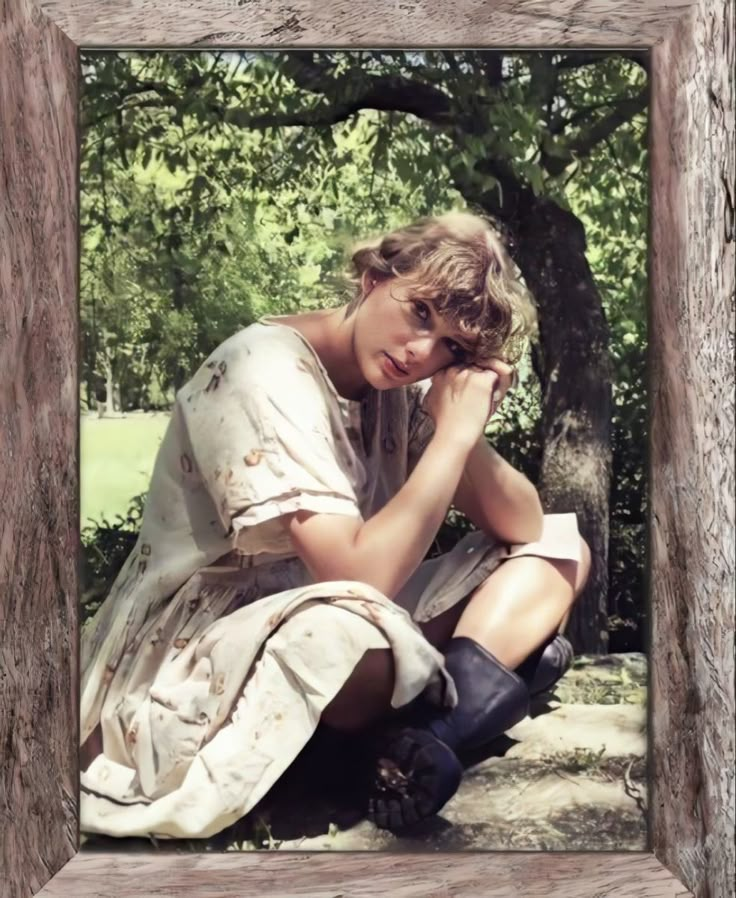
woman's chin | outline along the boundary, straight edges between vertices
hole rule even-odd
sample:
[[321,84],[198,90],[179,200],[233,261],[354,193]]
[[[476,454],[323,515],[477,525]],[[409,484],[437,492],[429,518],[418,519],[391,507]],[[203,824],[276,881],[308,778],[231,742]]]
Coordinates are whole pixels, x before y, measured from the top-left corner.
[[386,391],[398,388],[414,382],[414,380],[407,377],[389,374],[386,369],[384,363],[384,357],[381,357],[377,362],[361,366],[361,373],[366,382],[368,388],[371,388],[377,391]]
[[386,391],[404,386],[411,381],[407,380],[400,381],[389,377],[381,372],[375,377],[368,380],[370,384],[376,391]]

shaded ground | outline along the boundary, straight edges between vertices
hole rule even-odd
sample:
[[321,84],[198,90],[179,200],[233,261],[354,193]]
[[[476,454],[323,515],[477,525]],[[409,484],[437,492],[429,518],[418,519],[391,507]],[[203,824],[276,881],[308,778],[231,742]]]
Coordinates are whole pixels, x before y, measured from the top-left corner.
[[[646,811],[646,659],[639,654],[581,657],[554,690],[536,701],[530,716],[485,751],[463,759],[467,770],[459,791],[438,816],[397,835],[381,831],[361,817],[360,787],[355,787],[353,774],[337,756],[306,750],[267,797],[247,817],[205,845],[201,842],[158,842],[159,848],[172,850],[248,850],[261,849],[421,851],[468,850],[644,850],[647,846]],[[151,843],[140,840],[93,839],[84,847],[140,848]],[[330,796],[314,786],[328,772],[334,787]]]

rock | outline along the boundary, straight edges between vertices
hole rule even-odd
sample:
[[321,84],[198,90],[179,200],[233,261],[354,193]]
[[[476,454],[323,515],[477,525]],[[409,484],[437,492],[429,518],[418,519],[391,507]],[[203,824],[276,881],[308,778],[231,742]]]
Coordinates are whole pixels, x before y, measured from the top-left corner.
[[604,758],[633,756],[644,757],[646,750],[646,710],[642,706],[625,704],[614,705],[562,704],[555,707],[548,704],[546,713],[526,718],[509,732],[508,736],[519,742],[507,751],[504,758],[542,758],[573,753],[599,755]]

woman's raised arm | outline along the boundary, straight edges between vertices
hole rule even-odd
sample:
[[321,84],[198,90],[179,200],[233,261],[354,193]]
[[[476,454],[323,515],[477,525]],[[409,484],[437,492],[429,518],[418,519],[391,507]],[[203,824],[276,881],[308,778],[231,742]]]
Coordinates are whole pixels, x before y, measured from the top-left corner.
[[443,521],[455,494],[469,455],[488,419],[495,376],[493,372],[474,369],[446,369],[435,376],[424,406],[435,421],[435,433],[405,484],[383,508],[367,521],[346,516],[321,514],[301,511],[286,516],[285,524],[296,550],[315,580],[356,580],[368,583],[393,599],[425,557]]

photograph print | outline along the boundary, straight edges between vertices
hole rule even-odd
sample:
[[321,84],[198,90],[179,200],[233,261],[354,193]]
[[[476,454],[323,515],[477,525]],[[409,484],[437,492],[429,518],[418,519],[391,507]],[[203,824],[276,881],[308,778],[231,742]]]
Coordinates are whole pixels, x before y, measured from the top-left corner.
[[83,561],[80,740],[82,849],[172,844],[194,850],[641,850],[647,848],[647,377],[648,66],[646,53],[476,50],[226,51],[82,51],[80,296],[81,534]]

